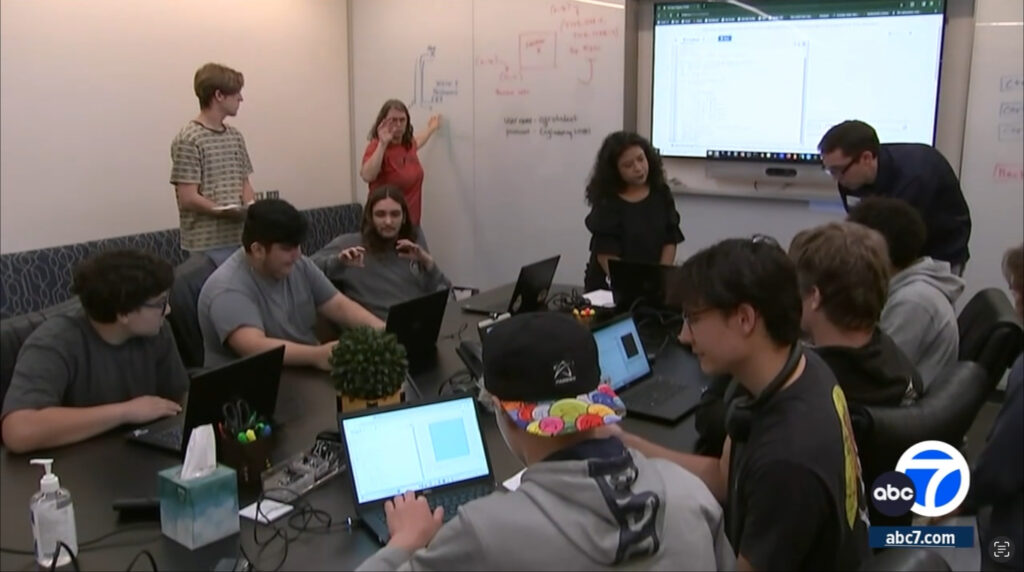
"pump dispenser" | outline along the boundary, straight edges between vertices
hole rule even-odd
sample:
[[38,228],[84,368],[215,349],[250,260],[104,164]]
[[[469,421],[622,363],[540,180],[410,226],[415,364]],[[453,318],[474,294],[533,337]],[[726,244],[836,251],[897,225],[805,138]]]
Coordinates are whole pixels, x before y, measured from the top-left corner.
[[[69,491],[60,487],[59,478],[52,471],[53,459],[33,459],[29,462],[34,465],[43,465],[45,473],[40,480],[40,490],[32,496],[30,503],[30,512],[36,558],[38,565],[48,568],[52,566],[57,552],[56,566],[63,566],[71,562],[72,555],[77,555],[78,548],[73,504]],[[66,545],[67,549],[60,547],[59,543]]]

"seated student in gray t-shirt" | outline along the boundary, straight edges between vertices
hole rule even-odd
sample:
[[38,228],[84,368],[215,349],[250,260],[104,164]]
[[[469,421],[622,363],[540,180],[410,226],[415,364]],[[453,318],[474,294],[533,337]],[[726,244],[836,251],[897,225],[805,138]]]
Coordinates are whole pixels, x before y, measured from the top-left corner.
[[256,201],[249,207],[243,229],[243,246],[228,258],[208,279],[201,290],[198,302],[198,318],[204,341],[205,366],[210,367],[285,345],[284,365],[311,366],[329,371],[328,359],[336,341],[320,344],[314,332],[319,314],[337,324],[350,326],[365,325],[383,330],[384,323],[358,304],[337,291],[323,273],[306,257],[302,255],[300,246],[307,232],[307,221],[290,203],[277,199]]
[[76,267],[71,291],[79,297],[83,311],[51,317],[29,336],[19,353],[0,416],[4,444],[13,452],[20,453],[78,442],[124,424],[141,424],[181,412],[180,403],[188,387],[188,378],[165,317],[168,310],[168,292],[173,280],[172,265],[150,254],[133,250],[115,250],[99,253]]
[[425,237],[421,229],[413,224],[409,215],[409,209],[402,192],[398,187],[386,185],[371,191],[363,212],[361,232],[340,235],[312,256],[312,260],[342,292],[385,321],[390,308],[394,305],[450,287],[450,283],[429,253]]

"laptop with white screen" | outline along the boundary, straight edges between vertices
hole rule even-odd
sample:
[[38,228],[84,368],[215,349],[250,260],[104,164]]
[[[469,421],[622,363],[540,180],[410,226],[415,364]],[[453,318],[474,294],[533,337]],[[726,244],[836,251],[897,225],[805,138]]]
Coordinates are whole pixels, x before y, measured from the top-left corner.
[[345,446],[356,513],[383,545],[389,538],[383,505],[388,500],[409,490],[425,495],[431,507],[444,506],[444,521],[454,517],[460,505],[494,492],[494,477],[477,413],[475,398],[468,394],[458,394],[436,401],[407,403],[389,407],[341,414],[339,418],[340,432]]
[[682,380],[654,375],[652,369],[632,315],[626,315],[602,324],[594,329],[593,334],[598,350],[601,375],[618,394],[625,404],[628,413],[663,421],[674,422],[695,409],[700,401],[700,389],[697,384],[686,383]]

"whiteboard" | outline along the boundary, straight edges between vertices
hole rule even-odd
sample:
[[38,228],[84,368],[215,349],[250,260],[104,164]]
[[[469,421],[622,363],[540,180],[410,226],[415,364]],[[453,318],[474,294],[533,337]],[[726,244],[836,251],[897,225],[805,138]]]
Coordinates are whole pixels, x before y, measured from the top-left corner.
[[1001,271],[1002,256],[1006,249],[1024,239],[1022,215],[1024,211],[1024,55],[1024,3],[1019,0],[985,0],[976,3],[975,25],[961,170],[961,184],[972,213],[971,259],[966,268],[967,291],[960,301],[961,306],[977,291],[987,287],[1006,287]]
[[419,153],[425,172],[422,221],[433,255],[455,284],[489,288],[515,280],[522,265],[558,254],[562,256],[556,281],[581,285],[590,239],[583,221],[587,211],[583,190],[602,139],[623,125],[625,13],[622,0],[597,5],[571,0],[375,0],[352,2],[350,16],[355,186],[357,200],[364,201],[368,185],[357,177],[367,136],[381,104],[391,97],[407,102],[415,129],[423,129],[430,114],[443,114],[442,128]]

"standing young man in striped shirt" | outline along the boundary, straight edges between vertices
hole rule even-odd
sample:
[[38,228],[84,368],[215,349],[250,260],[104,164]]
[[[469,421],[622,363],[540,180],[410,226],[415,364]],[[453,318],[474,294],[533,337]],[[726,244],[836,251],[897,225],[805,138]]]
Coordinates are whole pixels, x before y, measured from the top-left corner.
[[183,127],[171,143],[172,170],[170,181],[175,189],[180,217],[181,248],[193,254],[203,253],[219,265],[240,246],[241,231],[246,209],[254,200],[254,192],[248,177],[253,170],[242,134],[235,128],[224,123],[225,118],[235,116],[242,101],[243,74],[220,64],[208,63],[197,70],[194,77],[194,90],[200,104],[200,114]]

